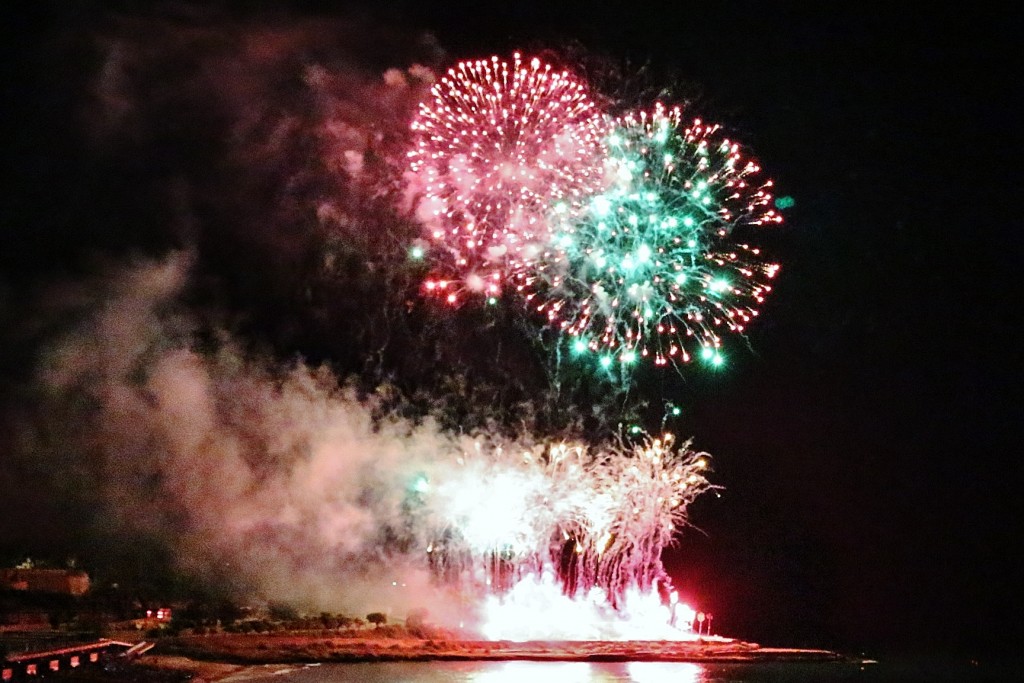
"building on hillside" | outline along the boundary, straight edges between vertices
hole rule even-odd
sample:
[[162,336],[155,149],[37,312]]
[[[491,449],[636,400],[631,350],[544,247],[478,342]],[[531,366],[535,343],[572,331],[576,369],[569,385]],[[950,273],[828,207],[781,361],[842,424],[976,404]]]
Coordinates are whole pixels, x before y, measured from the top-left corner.
[[87,573],[79,570],[59,569],[27,568],[12,568],[10,569],[0,569],[0,588],[11,590],[52,593],[79,596],[88,592],[90,585],[90,579]]

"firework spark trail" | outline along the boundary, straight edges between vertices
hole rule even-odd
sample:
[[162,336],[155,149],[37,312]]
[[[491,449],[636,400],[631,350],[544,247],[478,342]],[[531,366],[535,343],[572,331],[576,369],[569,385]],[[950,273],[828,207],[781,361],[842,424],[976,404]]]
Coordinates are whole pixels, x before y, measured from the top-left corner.
[[410,169],[425,187],[419,213],[446,263],[440,274],[427,282],[428,290],[443,294],[451,304],[459,302],[459,292],[467,290],[494,296],[530,262],[548,239],[552,215],[574,215],[581,209],[586,197],[600,189],[600,170],[607,120],[589,99],[585,86],[568,71],[558,71],[534,57],[527,65],[516,52],[511,63],[495,58],[459,62],[432,88],[429,100],[422,103],[412,125],[416,147],[409,153]]
[[705,476],[707,455],[690,450],[688,443],[676,446],[670,433],[634,446],[621,443],[593,450],[581,445],[564,443],[530,449],[486,447],[479,441],[452,464],[438,464],[431,476],[418,478],[412,487],[426,511],[420,527],[425,534],[421,541],[437,574],[448,580],[475,585],[486,593],[500,594],[527,576],[553,571],[568,595],[582,595],[599,588],[614,608],[631,589],[650,593],[659,581],[669,583],[660,560],[662,552],[685,522],[687,504],[711,486]]
[[763,262],[759,248],[732,239],[737,228],[782,222],[781,216],[771,207],[770,181],[757,184],[758,164],[743,158],[738,144],[719,135],[719,127],[697,119],[687,125],[679,108],[667,109],[659,104],[650,112],[622,116],[607,142],[606,174],[612,179],[609,189],[590,198],[586,212],[561,218],[547,250],[538,261],[538,272],[518,287],[528,301],[567,337],[575,354],[599,353],[604,367],[616,361],[626,365],[651,357],[657,366],[690,361],[693,352],[715,365],[720,364],[723,332],[742,333],[771,288],[767,281],[775,276],[779,265]]

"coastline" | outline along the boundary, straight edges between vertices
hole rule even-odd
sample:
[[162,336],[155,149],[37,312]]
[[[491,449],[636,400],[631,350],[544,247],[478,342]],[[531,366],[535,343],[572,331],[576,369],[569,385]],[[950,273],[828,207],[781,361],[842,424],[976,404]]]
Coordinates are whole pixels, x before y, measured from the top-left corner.
[[139,635],[126,632],[120,640],[127,652],[111,659],[104,667],[85,667],[75,670],[76,663],[58,675],[61,679],[102,682],[164,681],[168,683],[212,683],[216,681],[239,681],[266,674],[270,668],[275,675],[300,668],[328,664],[443,662],[505,662],[510,661],[607,663],[642,662],[725,664],[758,664],[798,662],[851,664],[868,662],[827,650],[763,647],[758,644],[715,636],[686,641],[508,641],[460,640],[440,631],[430,634],[434,638],[414,636],[403,630],[385,629],[339,632],[322,630],[267,633],[225,633],[166,636],[132,645]]
[[719,663],[806,661],[852,661],[843,655],[828,650],[761,647],[757,644],[727,639],[684,641],[479,641],[425,640],[406,638],[336,638],[320,636],[224,634],[218,635],[176,637],[160,641],[153,656],[146,656],[142,661],[159,657],[175,657],[199,662],[241,666],[250,665],[402,661],[579,661],[602,662],[637,661]]

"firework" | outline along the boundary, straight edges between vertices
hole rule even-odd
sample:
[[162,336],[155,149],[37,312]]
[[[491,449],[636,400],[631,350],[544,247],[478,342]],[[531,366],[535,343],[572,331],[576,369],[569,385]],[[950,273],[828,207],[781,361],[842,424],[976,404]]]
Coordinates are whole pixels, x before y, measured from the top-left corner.
[[680,600],[674,590],[665,600],[658,590],[642,591],[636,588],[628,589],[615,608],[611,605],[604,591],[598,588],[568,596],[554,572],[545,571],[524,577],[503,594],[486,596],[483,601],[481,631],[484,636],[493,640],[689,640],[698,637],[691,628],[696,611]]
[[[610,369],[648,360],[658,366],[685,363],[696,357],[719,366],[725,336],[744,332],[768,294],[779,265],[766,261],[752,239],[759,227],[782,222],[772,203],[772,181],[761,178],[759,165],[715,125],[684,119],[680,109],[663,106],[609,120],[593,105],[582,82],[533,58],[527,65],[517,53],[511,63],[496,58],[459,63],[434,87],[412,124],[416,147],[409,153],[411,174],[422,191],[418,212],[429,233],[413,244],[409,256],[432,263],[424,290],[456,305],[471,291],[496,304],[506,287],[557,332],[559,344]],[[673,622],[692,613],[672,589],[660,556],[686,522],[687,504],[712,486],[705,476],[708,457],[664,434],[598,448],[564,442],[525,447],[480,440],[455,458],[425,464],[411,485],[407,507],[410,548],[420,548],[435,580],[482,595],[493,637],[509,637],[508,625],[531,620],[539,602],[569,601],[558,610],[579,615],[579,623],[595,622],[594,614],[617,615],[622,626]]]
[[518,52],[511,63],[497,58],[461,62],[435,85],[412,123],[415,145],[409,156],[411,173],[423,189],[418,213],[428,229],[432,244],[431,255],[440,272],[427,281],[427,288],[454,305],[467,290],[495,297],[508,279],[523,271],[550,238],[552,217],[577,215],[588,196],[598,191],[607,121],[588,96],[585,86],[575,76],[534,58],[525,63]]
[[781,217],[771,206],[771,181],[758,182],[759,165],[743,157],[739,145],[719,134],[719,127],[696,120],[686,124],[679,108],[669,110],[659,104],[650,112],[622,116],[607,139],[604,169],[609,188],[590,197],[585,211],[559,219],[536,273],[518,287],[535,308],[568,339],[572,352],[598,354],[604,367],[650,359],[657,365],[689,361],[694,354],[716,365],[722,362],[721,348],[724,333],[742,333],[771,289],[769,283],[779,265],[763,262],[759,249],[737,239],[742,228],[781,222]]
[[661,554],[685,520],[687,504],[711,486],[706,478],[707,455],[690,450],[689,444],[676,445],[670,433],[631,446],[624,443],[598,450],[577,444],[559,443],[545,448],[509,449],[479,443],[459,457],[455,466],[438,467],[432,476],[423,475],[412,484],[421,508],[421,540],[435,573],[446,581],[479,586],[486,592],[501,594],[527,577],[552,571],[568,595],[583,595],[597,588],[615,608],[631,590],[649,592],[669,582],[661,563]]

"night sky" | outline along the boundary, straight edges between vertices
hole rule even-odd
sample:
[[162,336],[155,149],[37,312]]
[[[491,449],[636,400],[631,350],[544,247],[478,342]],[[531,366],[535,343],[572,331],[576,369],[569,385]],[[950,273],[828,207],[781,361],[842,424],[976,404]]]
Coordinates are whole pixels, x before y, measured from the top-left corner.
[[[859,3],[824,3],[816,9],[797,9],[797,3],[703,3],[678,1],[611,4],[560,2],[463,3],[398,2],[325,12],[297,3],[236,16],[293,17],[353,16],[389,28],[388,36],[432,34],[451,59],[570,44],[639,67],[695,97],[705,115],[734,127],[795,206],[764,244],[783,265],[775,291],[750,334],[750,350],[734,351],[727,371],[651,381],[648,389],[685,406],[679,430],[714,455],[715,479],[724,490],[693,505],[691,529],[666,561],[682,591],[715,615],[716,630],[767,644],[834,647],[860,651],[985,652],[1021,644],[1022,511],[1020,370],[1021,134],[1019,95],[1021,15],[1019,10],[982,10],[980,2],[920,10]],[[145,160],[96,150],[82,133],[79,84],[94,67],[76,59],[84,35],[137,3],[43,3],[26,16],[4,7],[3,93],[6,183],[1,202],[0,319],[6,327],[2,390],[9,415],[34,354],[34,332],[19,333],[36,314],[26,291],[88,269],[107,256],[156,252],[192,239],[193,232],[150,229],[165,168],[203,162],[202,152],[157,146]],[[275,330],[277,352],[328,358],[332,348]],[[249,290],[229,282],[217,304],[230,309]],[[13,513],[2,532],[48,522]],[[281,302],[245,319],[250,337]],[[223,243],[204,241],[211,263],[226,259]],[[180,11],[182,6],[150,4],[144,12]],[[387,40],[375,57],[386,67]],[[268,282],[288,279],[285,265]]]

